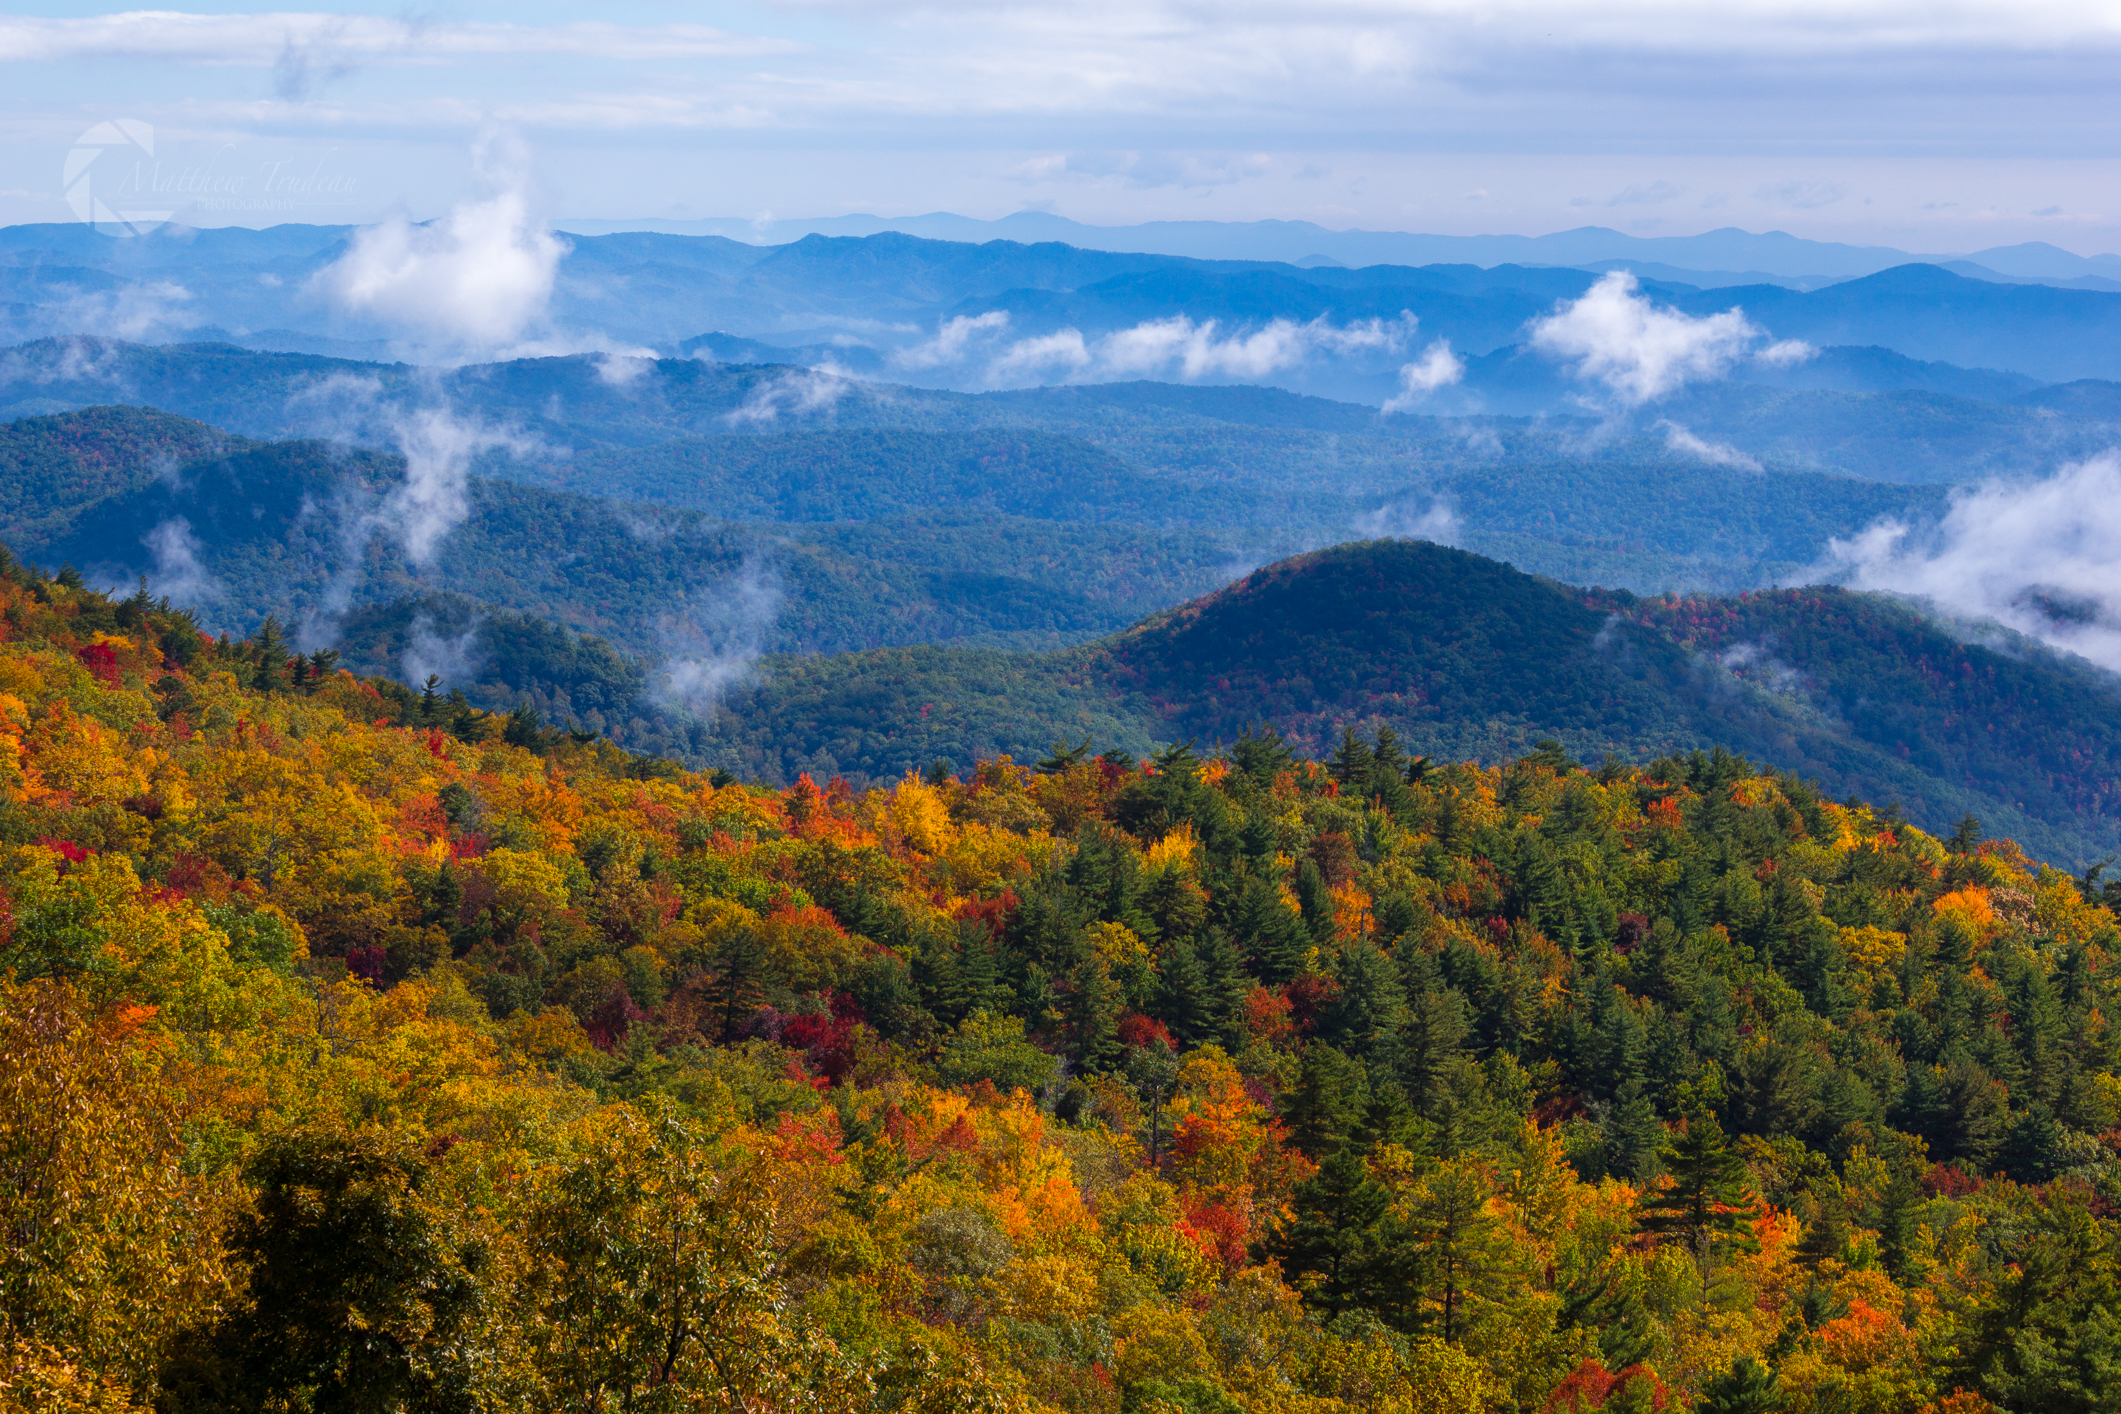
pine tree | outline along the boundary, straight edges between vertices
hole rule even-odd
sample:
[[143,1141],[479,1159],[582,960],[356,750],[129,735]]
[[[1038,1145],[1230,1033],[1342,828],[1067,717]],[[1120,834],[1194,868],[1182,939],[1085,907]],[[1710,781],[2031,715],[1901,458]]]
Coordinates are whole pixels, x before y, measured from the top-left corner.
[[1771,1414],[1785,1406],[1777,1372],[1747,1354],[1738,1355],[1728,1370],[1709,1379],[1703,1388],[1701,1401],[1695,1406],[1696,1414]]
[[1299,863],[1294,884],[1294,888],[1305,925],[1314,941],[1324,943],[1333,936],[1335,912],[1333,899],[1316,861],[1307,855]]
[[1125,999],[1105,959],[1088,949],[1068,977],[1069,987],[1064,1015],[1068,1039],[1078,1065],[1087,1072],[1105,1071],[1118,1060],[1123,1050],[1117,1038],[1117,1026]]
[[1357,735],[1352,726],[1344,727],[1343,738],[1329,765],[1329,773],[1344,795],[1352,795],[1359,799],[1367,797],[1374,758],[1368,745]]
[[1388,1282],[1406,1266],[1382,1259],[1390,1195],[1351,1146],[1342,1146],[1327,1154],[1315,1176],[1297,1187],[1291,1199],[1291,1214],[1271,1245],[1290,1278],[1316,1277],[1307,1297],[1331,1318],[1351,1309],[1393,1304],[1380,1288],[1380,1277]]
[[1333,970],[1339,993],[1326,1020],[1326,1032],[1337,1046],[1361,1056],[1374,1071],[1386,1075],[1396,1068],[1399,1033],[1406,1020],[1406,1002],[1393,964],[1366,938],[1358,938],[1342,949]]
[[1758,1249],[1749,1226],[1756,1210],[1748,1189],[1746,1165],[1728,1145],[1713,1112],[1700,1108],[1687,1118],[1684,1129],[1667,1140],[1658,1155],[1670,1180],[1666,1187],[1644,1201],[1638,1218],[1642,1229],[1682,1241],[1693,1255],[1701,1278],[1703,1310],[1707,1308],[1711,1277],[1717,1261],[1730,1252]]

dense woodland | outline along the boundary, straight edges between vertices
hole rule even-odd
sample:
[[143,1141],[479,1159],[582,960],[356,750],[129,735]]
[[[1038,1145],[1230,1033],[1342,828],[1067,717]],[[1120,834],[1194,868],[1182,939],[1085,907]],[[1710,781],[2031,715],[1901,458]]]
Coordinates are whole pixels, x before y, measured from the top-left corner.
[[43,1410],[848,1410],[1181,1414],[1496,1411],[2097,1411],[2121,1404],[2120,885],[2044,867],[1970,817],[1944,836],[1719,751],[1585,767],[1552,743],[1492,767],[1413,757],[1381,730],[1306,761],[1271,731],[1140,760],[1093,742],[927,770],[863,792],[806,777],[778,791],[628,753],[593,735],[340,671],[331,654],[293,655],[276,624],[247,641],[209,640],[183,612],[11,567],[0,598],[0,1404]]

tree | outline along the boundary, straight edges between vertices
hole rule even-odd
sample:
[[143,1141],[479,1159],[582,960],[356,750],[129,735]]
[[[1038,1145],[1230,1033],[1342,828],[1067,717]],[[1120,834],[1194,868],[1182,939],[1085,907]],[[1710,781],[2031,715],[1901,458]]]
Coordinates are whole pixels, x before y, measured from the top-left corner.
[[1475,1161],[1459,1160],[1444,1162],[1415,1189],[1406,1205],[1406,1229],[1418,1256],[1419,1281],[1424,1310],[1420,1324],[1428,1325],[1431,1311],[1438,1336],[1455,1345],[1464,1336],[1475,1306],[1500,1303],[1511,1285],[1526,1274],[1515,1242],[1489,1210],[1491,1187],[1486,1171]]
[[1735,1359],[1728,1370],[1709,1379],[1704,1385],[1701,1402],[1696,1406],[1697,1414],[1770,1414],[1783,1406],[1778,1373],[1749,1355],[1742,1354]]
[[1706,1311],[1714,1266],[1728,1252],[1757,1250],[1749,1225],[1755,1211],[1743,1160],[1729,1148],[1714,1114],[1698,1108],[1658,1153],[1668,1177],[1667,1185],[1643,1201],[1639,1219],[1642,1230],[1682,1241],[1692,1254],[1701,1278],[1702,1304]]
[[1161,1122],[1164,1107],[1172,1095],[1180,1070],[1179,1060],[1162,1037],[1158,1036],[1128,1052],[1124,1072],[1139,1094],[1141,1103],[1150,1114],[1150,1139],[1147,1158],[1152,1168],[1157,1164],[1160,1152]]
[[1398,1305],[1393,1295],[1405,1265],[1387,1260],[1383,1231],[1391,1201],[1390,1191],[1371,1174],[1366,1163],[1351,1147],[1344,1146],[1327,1156],[1316,1175],[1297,1187],[1291,1198],[1291,1214],[1271,1244],[1285,1271],[1305,1292],[1307,1299],[1331,1317],[1351,1309]]
[[448,1414],[473,1410],[486,1249],[463,1236],[421,1193],[428,1169],[411,1137],[379,1130],[309,1130],[270,1140],[250,1166],[257,1206],[235,1224],[229,1247],[248,1272],[247,1301],[208,1328],[178,1339],[163,1375],[166,1409],[189,1411],[308,1409],[321,1414]]
[[775,1229],[769,1157],[719,1149],[666,1105],[621,1106],[595,1120],[581,1156],[545,1181],[526,1223],[530,1362],[543,1398],[527,1402],[587,1411],[618,1410],[647,1414],[698,1408],[698,1394],[712,1389],[737,1410],[779,1406],[798,1378],[796,1343],[774,1316],[782,1243]]

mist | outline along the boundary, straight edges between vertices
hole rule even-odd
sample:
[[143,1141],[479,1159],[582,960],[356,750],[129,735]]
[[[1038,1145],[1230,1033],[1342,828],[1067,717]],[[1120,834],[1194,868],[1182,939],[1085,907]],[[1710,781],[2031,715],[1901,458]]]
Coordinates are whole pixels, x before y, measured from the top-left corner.
[[2121,453],[2110,453],[2066,466],[2049,479],[2031,483],[1991,482],[1956,494],[1941,524],[1922,532],[1897,519],[1882,519],[1852,538],[1830,540],[1821,575],[1853,587],[1916,596],[1961,619],[1994,622],[2121,673]]

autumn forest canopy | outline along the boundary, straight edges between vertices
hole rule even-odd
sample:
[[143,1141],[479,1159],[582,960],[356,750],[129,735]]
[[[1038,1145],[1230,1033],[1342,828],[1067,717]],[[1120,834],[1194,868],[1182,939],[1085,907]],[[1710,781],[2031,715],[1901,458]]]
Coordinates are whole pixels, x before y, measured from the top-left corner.
[[0,599],[0,1374],[9,1407],[78,1410],[996,1410],[1177,1414],[1642,1410],[2089,1411],[2114,1408],[2121,1144],[2115,884],[2044,865],[1970,816],[1945,832],[1719,750],[1587,763],[1552,741],[1486,767],[1410,752],[1387,725],[1303,755],[1271,728],[1137,758],[1106,742],[1062,739],[1036,758],[935,764],[863,790],[805,775],[779,790],[629,752],[592,733],[352,674],[267,632],[218,640],[146,590],[122,599],[10,563]]

